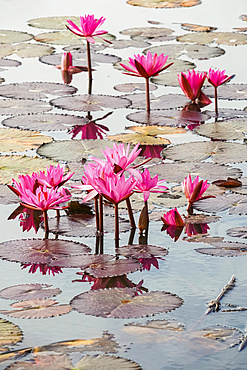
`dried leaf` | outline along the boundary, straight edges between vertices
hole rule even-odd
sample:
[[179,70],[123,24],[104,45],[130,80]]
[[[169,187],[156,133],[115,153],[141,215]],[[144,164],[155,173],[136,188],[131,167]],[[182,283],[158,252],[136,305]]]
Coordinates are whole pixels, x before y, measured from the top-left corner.
[[202,331],[196,332],[193,336],[194,340],[200,338],[204,338],[208,340],[213,340],[218,341],[222,344],[223,344],[225,348],[230,347],[232,347],[238,344],[242,340],[243,336],[243,334],[239,329],[235,328],[226,327],[226,326],[215,325],[201,330]]
[[211,183],[213,184],[220,187],[229,188],[241,187],[242,186],[242,182],[239,180],[232,178],[229,177],[225,180],[217,180]]
[[146,125],[142,125],[144,126],[130,126],[126,127],[126,129],[131,130],[138,133],[145,135],[149,135],[153,136],[160,135],[165,135],[182,134],[187,132],[185,129],[181,128],[166,126],[158,126],[154,125],[152,126]]
[[178,42],[205,44],[215,43],[227,45],[243,45],[247,43],[247,35],[242,34],[234,32],[216,32],[204,33],[199,32],[195,33],[192,33],[184,35],[177,37]]
[[89,369],[93,369],[97,370],[106,369],[112,370],[117,369],[131,370],[132,369],[140,370],[142,369],[139,364],[131,360],[124,358],[114,356],[104,355],[98,355],[94,357],[87,355],[86,355],[76,364],[76,368],[79,370]]
[[111,135],[106,138],[110,140],[121,142],[135,144],[133,145],[140,143],[140,145],[167,145],[171,143],[170,140],[164,138],[151,136],[152,135],[147,135],[139,133],[123,133],[125,134],[115,135]]
[[[39,370],[45,370],[49,369],[56,370],[65,370],[72,369],[73,365],[71,361],[69,356],[65,354],[35,354],[34,357],[34,361],[19,361],[15,362],[9,366],[9,370],[21,370],[19,369],[26,370],[34,369]],[[24,354],[26,354],[25,351]]]
[[[145,323],[140,323],[136,322],[127,324],[124,325],[124,331],[126,331],[126,328],[128,333],[128,328],[132,328],[136,327],[140,328],[147,329],[147,332],[150,329],[159,330],[157,331],[161,330],[176,331],[184,331],[185,329],[184,325],[176,320],[174,319],[165,319],[161,320],[149,320]],[[145,333],[146,329],[145,331],[142,333]]]
[[206,26],[199,25],[187,23],[182,23],[181,26],[184,30],[188,31],[199,32],[209,32],[213,31],[217,29],[216,27]]
[[202,2],[199,0],[128,0],[126,4],[137,6],[151,8],[170,8],[185,7],[189,7],[197,5],[198,5]]
[[[17,343],[21,341],[23,337],[23,334],[20,328],[16,325],[11,322],[4,319],[0,318],[0,344],[1,346],[5,346],[11,344]],[[0,361],[1,363],[1,358]]]

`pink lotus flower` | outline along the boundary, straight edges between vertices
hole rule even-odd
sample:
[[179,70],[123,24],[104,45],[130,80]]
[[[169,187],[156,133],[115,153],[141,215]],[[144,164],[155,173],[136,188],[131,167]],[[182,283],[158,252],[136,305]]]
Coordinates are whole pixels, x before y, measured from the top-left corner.
[[155,53],[153,56],[148,50],[146,57],[145,55],[134,55],[134,59],[130,58],[129,59],[129,63],[131,67],[127,65],[120,63],[121,66],[129,72],[122,72],[125,74],[134,76],[139,77],[149,78],[155,76],[156,76],[161,72],[174,63],[171,63],[165,66],[165,64],[168,58],[168,55],[164,57],[164,53],[159,56]]
[[149,170],[145,168],[143,173],[141,173],[141,179],[138,179],[138,181],[134,189],[135,192],[141,192],[143,193],[144,201],[145,203],[147,201],[149,197],[151,192],[161,193],[166,191],[169,188],[165,187],[167,186],[161,185],[165,180],[158,180],[158,175],[157,175],[152,178],[151,178]]
[[70,199],[71,195],[68,190],[62,189],[59,192],[57,188],[47,189],[46,185],[40,186],[36,189],[35,195],[30,189],[26,189],[20,196],[23,206],[28,208],[37,210],[46,211],[50,209],[63,209],[67,207],[59,207],[58,204],[66,202]]
[[219,70],[214,70],[210,68],[208,72],[207,76],[209,83],[213,85],[215,87],[217,87],[231,80],[234,76],[235,75],[228,76],[225,74],[225,70],[221,71],[218,69]]
[[72,54],[69,52],[64,52],[61,59],[61,65],[54,66],[59,69],[60,69],[62,73],[62,77],[65,84],[69,84],[72,80],[72,75],[78,73],[80,73],[84,71],[88,71],[88,69],[87,67],[79,66],[73,66],[72,61]]
[[[104,23],[105,19],[105,18],[102,17],[98,19],[94,18],[94,15],[87,15],[83,16],[80,16],[80,24],[81,28],[80,28],[74,23],[71,20],[67,20],[68,23],[67,28],[72,32],[77,35],[81,37],[85,37],[88,42],[94,44],[95,42],[94,37],[102,35],[108,33],[108,31],[102,30],[96,30]],[[103,40],[108,42],[108,41],[102,38]]]
[[96,124],[96,123],[92,121],[83,125],[78,125],[74,127],[73,128],[69,133],[71,134],[72,132],[72,139],[74,139],[80,132],[81,134],[81,138],[82,140],[87,139],[103,139],[106,132],[104,131],[109,131],[109,129],[105,126],[100,124]]
[[161,218],[164,224],[170,226],[182,227],[184,226],[184,222],[181,216],[177,210],[177,208],[175,208],[165,213]]
[[73,176],[74,172],[70,172],[65,175],[65,169],[64,167],[60,167],[59,163],[57,166],[52,166],[51,164],[49,168],[47,165],[47,173],[46,175],[44,171],[40,171],[38,175],[38,180],[39,184],[45,185],[48,187],[57,188],[55,187],[60,187],[63,185]]
[[32,176],[26,175],[18,175],[19,183],[14,179],[12,179],[14,184],[14,186],[10,185],[7,185],[11,191],[12,190],[17,196],[21,197],[20,196],[24,191],[28,189],[34,194],[39,184],[37,180],[38,174],[34,172],[33,174],[32,172]]
[[196,100],[204,106],[210,104],[211,100],[201,91],[201,89],[206,78],[206,73],[204,72],[200,73],[193,70],[185,74],[182,71],[181,73],[178,77],[179,83],[185,95],[186,96],[195,104]]
[[162,53],[159,57],[156,53],[153,55],[148,51],[146,56],[142,55],[134,55],[134,59],[129,58],[129,62],[130,66],[120,63],[121,66],[129,72],[122,72],[125,74],[138,77],[144,77],[146,80],[146,97],[147,111],[150,112],[150,107],[149,84],[149,78],[157,75],[166,69],[174,63],[172,63],[165,65],[169,55],[165,56]]

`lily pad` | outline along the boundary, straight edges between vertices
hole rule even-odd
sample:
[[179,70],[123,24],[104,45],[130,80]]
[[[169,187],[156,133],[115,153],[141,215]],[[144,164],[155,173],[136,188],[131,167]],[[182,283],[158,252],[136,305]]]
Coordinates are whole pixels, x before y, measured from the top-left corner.
[[33,35],[25,32],[9,30],[0,30],[0,43],[4,44],[7,43],[16,43],[20,42],[29,41],[32,39],[33,39]]
[[[80,44],[82,39],[68,30],[63,30],[61,31],[56,31],[52,32],[42,33],[35,35],[34,39],[39,42],[43,43],[47,43],[53,45],[73,45]],[[104,39],[106,39],[109,41],[114,40],[115,36],[108,33],[104,35]],[[103,42],[102,39],[94,37],[96,41]]]
[[138,328],[159,330],[178,331],[184,331],[185,329],[183,324],[174,319],[165,319],[161,320],[148,320],[148,321],[144,323],[140,323],[136,322],[127,324],[124,325],[124,331],[128,332],[128,328],[132,329],[134,328]]
[[149,170],[152,177],[157,174],[165,176],[167,182],[182,182],[186,176],[190,173],[192,177],[196,177],[198,175],[203,179],[211,182],[218,179],[219,176],[224,177],[240,177],[242,173],[240,169],[236,168],[233,168],[229,166],[210,163],[202,162],[204,163],[195,163],[191,162],[189,163],[167,163],[159,164],[155,166],[150,166]]
[[111,44],[107,47],[110,47],[116,49],[123,49],[129,47],[141,48],[145,48],[151,45],[149,42],[142,40],[138,40],[134,39],[132,40],[121,39],[117,40],[113,40]]
[[214,198],[210,198],[195,202],[194,204],[194,208],[198,210],[200,210],[204,212],[221,212],[233,207],[235,207],[240,201],[245,199],[246,197],[242,195],[234,194],[229,194],[225,194],[219,195]]
[[204,254],[221,257],[229,257],[246,256],[247,254],[247,244],[234,242],[224,241],[220,242],[213,243],[214,247],[215,248],[202,248],[194,249],[198,252]]
[[164,158],[182,162],[193,161],[200,161],[208,159],[212,159],[214,163],[224,164],[229,163],[245,162],[247,159],[247,146],[242,144],[234,143],[220,142],[192,142],[183,144],[179,144],[168,148],[163,150],[162,154]]
[[1,153],[6,152],[11,152],[11,153],[19,151],[24,151],[34,149],[38,147],[42,144],[51,142],[52,138],[48,136],[43,135],[39,132],[35,131],[36,132],[29,132],[25,130],[14,129],[10,128],[0,128],[0,147]]
[[71,300],[71,307],[81,313],[88,315],[112,318],[133,318],[153,315],[158,313],[171,311],[179,307],[183,304],[183,300],[175,294],[161,291],[145,293],[139,296],[135,296],[135,289],[131,288],[114,288],[110,289],[105,289],[87,292],[78,295]]
[[229,214],[235,214],[242,215],[242,214],[246,215],[247,213],[247,201],[246,196],[243,196],[243,199],[242,199],[237,203],[232,206],[229,210]]
[[222,237],[211,237],[206,234],[198,234],[187,237],[189,236],[183,237],[184,242],[185,241],[190,242],[200,243],[213,244],[213,243],[222,241],[225,239]]
[[10,306],[14,308],[14,310],[4,310],[0,311],[2,313],[9,316],[17,318],[37,319],[41,318],[45,318],[63,315],[71,311],[71,305],[64,305],[58,304],[55,300],[45,299],[36,299],[34,300],[29,300],[15,303]]
[[[59,370],[63,369],[64,370],[72,369],[73,365],[69,356],[65,354],[42,354],[36,353],[38,354],[34,354],[32,361],[17,361],[9,365],[9,370],[33,370],[31,369],[38,370],[47,370],[45,369]],[[24,351],[24,355],[26,354]]]
[[97,268],[97,266],[102,266],[104,265],[114,258],[114,256],[112,255],[103,254],[99,255],[80,254],[80,255],[69,256],[65,257],[62,256],[56,260],[50,263],[50,267],[58,265],[64,268],[81,268],[83,271],[87,269],[93,268]]
[[185,218],[184,223],[185,221],[185,225],[192,224],[202,224],[215,222],[219,221],[221,217],[220,216],[212,215],[197,214],[193,214],[186,217]]
[[194,24],[186,23],[182,23],[181,25],[182,29],[187,30],[185,31],[200,32],[209,32],[214,31],[218,28],[210,26],[205,26]]
[[[182,44],[169,44],[166,45],[153,46],[144,50],[145,55],[149,50],[152,54],[157,53],[159,56],[162,52],[165,55],[169,55],[169,57],[173,59],[178,58],[182,56],[187,56],[192,59],[204,60],[220,56],[225,54],[224,50],[218,47],[211,47],[207,45]],[[169,69],[170,72],[170,66]]]
[[200,126],[195,129],[195,132],[200,135],[215,139],[228,140],[243,140],[247,131],[246,124],[247,126],[247,120],[242,119],[241,121],[227,120],[229,121],[220,121],[213,123],[208,123],[205,125]]
[[75,125],[81,125],[90,121],[86,118],[72,115],[50,114],[27,114],[8,118],[2,121],[3,125],[8,127],[25,129],[26,130],[30,130],[37,131],[35,130],[44,131],[57,131],[66,130],[71,127]]
[[66,29],[67,20],[69,19],[75,23],[79,23],[79,17],[73,16],[56,16],[52,17],[43,17],[31,19],[27,21],[28,25],[35,28],[48,29],[52,29],[61,30]]
[[[218,98],[222,99],[233,100],[246,100],[247,98],[247,84],[227,84],[220,86],[217,90],[217,92]],[[214,97],[214,89],[211,87],[206,87],[206,88],[202,90],[210,97]]]
[[[157,111],[152,111],[149,115],[146,111],[134,112],[136,113],[131,113],[126,117],[128,120],[136,122],[141,124],[158,126],[170,126],[174,127],[179,126],[185,126],[193,124],[195,122],[203,122],[211,117],[205,113],[190,111],[183,111],[164,109]],[[165,130],[171,130],[167,127],[163,127]],[[178,132],[182,134],[182,131]],[[183,130],[182,128],[178,130]],[[149,126],[144,126],[147,127]]]
[[[91,56],[92,66],[98,65],[96,64],[98,63],[117,63],[122,59],[119,57],[114,55],[101,53],[91,52]],[[40,60],[43,63],[51,65],[56,66],[61,64],[61,60],[63,53],[57,53],[59,54],[54,54],[41,57]],[[87,66],[87,54],[86,50],[83,52],[73,52],[73,65],[78,66]]]
[[[155,97],[150,94],[150,103],[151,111],[154,110],[166,109],[170,109],[182,107],[184,106],[184,104],[188,102],[188,99],[184,96],[180,94],[170,94],[162,95],[158,97]],[[125,95],[124,97],[130,100],[131,104],[128,108],[137,109],[145,109],[146,107],[146,94],[138,93],[140,94],[133,94]]]
[[171,143],[170,140],[164,138],[151,136],[152,135],[147,135],[139,133],[123,133],[125,134],[107,136],[108,140],[112,140],[120,142],[135,144],[141,143],[139,144],[141,145],[167,145]]
[[4,319],[0,318],[0,345],[3,346],[17,343],[21,341],[23,337],[23,334],[20,328],[16,325],[11,322]]
[[0,291],[0,297],[5,299],[9,299],[21,301],[33,299],[44,299],[52,297],[57,295],[61,293],[61,290],[58,288],[50,288],[53,286],[45,284],[41,284],[35,283],[37,284],[25,284],[17,285],[5,288]]
[[239,226],[241,227],[236,227],[228,229],[226,232],[226,234],[232,237],[238,237],[246,239],[247,237],[247,227],[245,226]]
[[[235,120],[239,118],[246,117],[247,115],[247,111],[245,110],[231,109],[221,108],[218,113],[218,118],[223,119],[235,119]],[[206,110],[203,112],[213,117],[215,117],[215,112],[213,111]]]
[[0,115],[14,115],[36,113],[44,112],[48,111],[52,109],[51,105],[49,103],[37,100],[23,99],[1,99]]
[[136,370],[140,370],[142,369],[139,364],[131,360],[124,358],[114,356],[104,355],[98,355],[93,357],[88,355],[85,355],[76,365],[77,370],[90,369],[100,370],[107,369],[118,369],[129,370],[133,369]]
[[247,43],[247,35],[241,34],[242,33],[230,32],[214,32],[204,33],[198,32],[196,33],[192,33],[184,35],[177,37],[177,41],[187,43],[191,43],[206,44],[215,43],[227,45],[232,45],[234,46],[239,45],[243,45]]
[[120,247],[116,249],[116,252],[121,255],[127,258],[133,258],[137,259],[144,258],[149,258],[153,256],[157,256],[155,257],[161,256],[165,256],[168,254],[168,250],[164,248],[158,246],[150,245],[138,244],[136,245],[129,245]]
[[219,341],[222,345],[223,343],[226,347],[232,347],[238,344],[242,341],[243,337],[243,333],[238,329],[219,325],[215,325],[210,327],[201,330],[192,334],[193,339],[204,338],[208,340],[212,340]]
[[160,135],[165,135],[182,134],[187,132],[185,129],[176,127],[164,126],[160,126],[154,125],[152,126],[148,125],[145,125],[141,126],[130,126],[126,127],[126,129],[131,130],[138,133],[145,135],[149,135],[153,136]]
[[0,96],[11,98],[15,98],[18,99],[21,95],[22,99],[46,99],[48,94],[60,96],[63,95],[67,95],[75,93],[77,90],[76,88],[63,84],[54,83],[46,82],[25,82],[21,83],[11,84],[6,84],[0,87]]
[[51,158],[62,161],[71,162],[80,161],[80,163],[82,159],[87,159],[90,154],[98,158],[104,158],[104,157],[101,151],[101,147],[103,150],[107,146],[111,148],[113,147],[113,143],[103,140],[98,139],[96,140],[73,140],[55,141],[51,143],[42,145],[38,148],[37,153],[41,156]]
[[39,57],[52,54],[55,50],[53,47],[40,44],[28,43],[22,43],[20,44],[15,44],[17,45],[9,44],[0,44],[0,57],[3,58],[10,55],[15,54],[22,58],[30,58]]
[[11,191],[10,190],[6,185],[4,185],[0,184],[0,204],[8,204],[19,203],[19,199],[16,194]]
[[164,37],[171,35],[174,31],[168,28],[156,27],[134,27],[136,28],[131,28],[124,30],[120,31],[120,34],[129,36],[134,40],[149,40],[156,41],[157,38]]
[[0,58],[0,66],[3,67],[17,67],[21,65],[22,63],[16,60],[4,58]]
[[51,105],[56,106],[54,107],[75,111],[82,111],[86,112],[91,111],[91,112],[98,111],[103,111],[102,107],[115,109],[118,108],[126,108],[131,104],[130,100],[125,98],[121,97],[106,95],[77,95],[73,96],[65,97],[54,99],[50,101]]
[[92,276],[96,278],[103,278],[108,277],[119,276],[133,272],[134,272],[141,269],[141,264],[137,261],[136,261],[129,259],[118,259],[120,260],[110,261],[100,264],[93,264],[84,270],[87,273]]
[[[146,91],[146,84],[144,83],[126,83],[122,84],[116,85],[115,84],[114,89],[120,92],[129,93],[133,92],[137,90],[144,91]],[[153,91],[157,89],[157,86],[150,84],[149,87],[150,91]]]
[[35,158],[27,156],[22,156],[12,155],[10,156],[0,156],[0,183],[5,184],[12,184],[12,178],[17,178],[21,174],[27,174],[31,175],[35,171],[37,171],[37,167],[41,171],[45,171],[48,165],[57,165],[57,162],[49,160],[36,157]]
[[189,7],[193,6],[198,5],[202,2],[199,0],[163,0],[165,1],[159,0],[128,0],[126,4],[137,6],[151,8],[170,8],[185,7]]

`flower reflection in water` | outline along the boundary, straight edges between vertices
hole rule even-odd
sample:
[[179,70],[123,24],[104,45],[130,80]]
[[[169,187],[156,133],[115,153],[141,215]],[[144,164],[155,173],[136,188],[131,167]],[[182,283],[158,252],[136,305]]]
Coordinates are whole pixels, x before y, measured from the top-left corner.
[[160,145],[140,145],[140,147],[142,150],[139,155],[144,157],[147,158],[161,158],[161,152],[164,148],[166,146]]
[[21,264],[21,269],[24,269],[30,267],[29,271],[27,272],[31,273],[35,273],[38,269],[39,270],[42,275],[46,275],[47,274],[55,276],[55,274],[62,273],[63,273],[62,269],[58,266],[49,266],[43,263],[28,263],[26,264]]
[[44,219],[42,215],[42,212],[38,210],[32,210],[21,205],[16,208],[8,218],[8,220],[13,219],[15,219],[19,214],[20,225],[23,229],[23,233],[25,231],[29,231],[33,228],[36,234],[38,230],[40,225],[40,224]]
[[72,130],[68,132],[70,133],[68,134],[72,134],[72,139],[74,139],[77,135],[81,134],[81,139],[103,139],[106,134],[106,131],[109,131],[108,127],[107,127],[103,125],[97,124],[93,121],[89,122],[82,125],[78,125],[74,126]]
[[159,269],[158,259],[165,260],[165,259],[160,257],[156,257],[152,255],[150,258],[140,258],[138,259],[139,261],[142,265],[142,269],[150,271],[152,265],[158,269]]

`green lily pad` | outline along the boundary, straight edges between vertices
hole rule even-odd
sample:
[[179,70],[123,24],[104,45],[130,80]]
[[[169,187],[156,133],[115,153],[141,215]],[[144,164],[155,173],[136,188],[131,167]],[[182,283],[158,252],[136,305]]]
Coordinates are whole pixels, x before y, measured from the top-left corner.
[[98,158],[105,158],[101,151],[101,147],[103,150],[107,146],[111,148],[113,147],[113,143],[98,139],[99,140],[73,140],[55,141],[51,143],[42,145],[38,148],[37,153],[41,156],[57,160],[69,162],[80,161],[83,159],[87,159],[90,154]]
[[81,125],[85,123],[89,122],[87,118],[71,115],[51,114],[44,114],[29,114],[16,116],[8,118],[2,121],[3,125],[8,127],[25,129],[26,130],[30,130],[37,131],[35,130],[44,131],[57,131],[66,130],[71,127],[75,125]]
[[194,43],[203,44],[203,45],[212,43],[212,42],[220,44],[237,46],[235,45],[243,45],[247,43],[247,35],[241,33],[231,32],[217,32],[203,33],[200,32],[196,33],[192,33],[184,35],[177,37],[178,42],[190,43]]
[[31,19],[27,22],[29,26],[37,28],[46,29],[50,29],[61,30],[66,29],[67,20],[71,20],[75,23],[79,23],[79,17],[73,16],[56,16],[52,17],[43,17]]
[[74,310],[87,315],[112,318],[133,318],[147,316],[157,314],[155,313],[167,312],[171,311],[179,307],[183,304],[183,300],[179,297],[177,295],[166,292],[160,291],[146,293],[136,296],[134,288],[113,288],[109,289],[104,289],[82,293],[73,298],[70,303]]
[[21,95],[22,99],[46,99],[48,94],[59,96],[63,95],[67,95],[75,93],[78,90],[74,87],[63,84],[46,82],[25,82],[21,83],[7,84],[0,86],[0,96],[11,98],[15,98],[18,99]]
[[168,148],[163,150],[162,154],[164,158],[170,159],[183,162],[190,161],[200,161],[208,159],[212,159],[214,163],[224,164],[228,163],[232,163],[243,162],[247,160],[247,146],[242,144],[235,143],[219,142],[190,142],[192,143],[179,144]]
[[170,8],[185,7],[189,7],[197,5],[198,5],[202,2],[199,0],[151,0],[127,0],[127,4],[131,5],[136,6],[151,8]]
[[43,101],[27,99],[2,99],[1,102],[0,111],[0,115],[16,115],[23,114],[38,113],[48,111],[52,109],[51,105],[48,103]]
[[25,32],[9,30],[0,30],[0,43],[4,43],[2,44],[9,43],[17,43],[27,41],[31,41],[29,40],[33,39],[33,35]]
[[247,131],[247,120],[241,119],[241,121],[227,120],[229,121],[221,121],[209,123],[205,124],[207,125],[202,125],[194,130],[197,134],[207,137],[215,139],[228,140],[240,140],[244,139],[245,136]]
[[21,341],[23,337],[23,334],[20,328],[16,325],[11,322],[4,319],[0,318],[0,345],[3,346],[17,343]]
[[51,142],[52,138],[48,136],[43,135],[39,132],[35,131],[36,132],[29,132],[25,130],[16,129],[8,128],[0,128],[0,153],[8,152],[12,152],[11,153],[20,151],[24,151],[34,149],[38,147],[42,144]]
[[140,133],[123,133],[125,134],[114,135],[108,136],[106,139],[120,142],[129,143],[136,145],[136,144],[140,143],[140,145],[167,145],[171,143],[169,140],[164,138],[151,136],[152,135],[147,135]]
[[[178,58],[182,56],[187,56],[192,59],[204,60],[220,56],[225,54],[224,50],[218,47],[211,47],[207,45],[182,44],[170,44],[166,45],[153,46],[142,51],[146,54],[149,50],[152,54],[156,53],[159,55],[163,53],[165,55],[169,55],[169,57],[173,59]],[[170,66],[169,69],[170,71]]]
[[3,58],[10,55],[15,54],[22,58],[30,58],[39,57],[52,54],[55,50],[53,47],[39,44],[26,43],[22,43],[20,44],[15,44],[17,45],[9,44],[0,44],[0,57]]
[[[36,35],[35,35],[34,39],[39,42],[43,43],[47,43],[53,45],[74,45],[79,44],[82,42],[82,38],[74,34],[68,30],[66,28],[66,30],[43,33]],[[110,41],[115,39],[115,36],[108,33],[104,35],[104,39]],[[95,41],[102,42],[104,41],[99,37],[95,37]]]
[[21,174],[28,174],[30,175],[38,169],[42,171],[46,170],[47,166],[52,165],[57,165],[57,162],[49,160],[36,157],[35,158],[26,156],[10,155],[12,156],[0,156],[0,183],[5,184],[12,184],[12,178],[17,178]]
[[[217,90],[217,92],[218,98],[222,99],[233,100],[246,100],[247,98],[247,84],[227,84],[220,86]],[[207,95],[211,97],[214,97],[214,88],[212,87],[207,87],[202,91]]]

